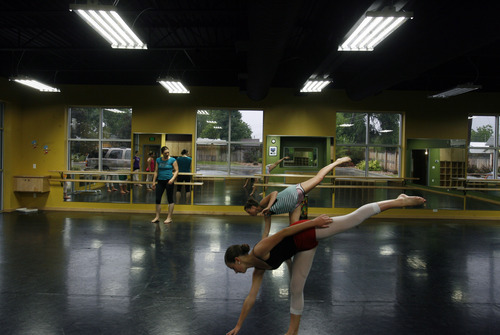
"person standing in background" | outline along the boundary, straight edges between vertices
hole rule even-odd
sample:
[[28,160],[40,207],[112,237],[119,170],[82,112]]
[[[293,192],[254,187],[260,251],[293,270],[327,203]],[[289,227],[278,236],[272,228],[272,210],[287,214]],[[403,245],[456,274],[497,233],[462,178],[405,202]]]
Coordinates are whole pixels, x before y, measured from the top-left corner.
[[[179,169],[179,173],[191,173],[191,168],[192,158],[188,156],[188,150],[182,149],[181,156],[177,158],[177,162]],[[181,192],[183,186],[185,187],[185,203],[189,205],[191,197],[190,198],[191,185],[178,185],[177,186],[176,198],[176,202],[180,204]],[[191,175],[184,175],[180,174],[177,179],[177,182],[191,182]]]
[[176,159],[170,156],[169,148],[164,145],[161,149],[162,156],[156,159],[155,173],[154,174],[152,188],[156,190],[156,217],[150,222],[155,223],[159,222],[161,211],[161,201],[164,191],[166,191],[168,206],[168,215],[164,223],[168,224],[172,222],[172,216],[175,204],[173,195],[174,189],[174,183],[177,177],[179,171]]
[[[135,154],[133,158],[133,172],[139,172],[140,170],[140,161],[139,152],[135,150]],[[133,177],[133,181],[138,182],[140,178],[139,179],[139,174],[134,174]],[[133,185],[141,187],[144,185],[140,184],[135,184]]]

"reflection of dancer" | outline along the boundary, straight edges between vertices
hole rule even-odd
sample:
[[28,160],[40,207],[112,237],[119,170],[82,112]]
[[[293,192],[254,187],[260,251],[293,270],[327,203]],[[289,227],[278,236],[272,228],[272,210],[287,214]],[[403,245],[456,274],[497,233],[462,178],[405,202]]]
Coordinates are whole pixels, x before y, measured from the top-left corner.
[[[109,192],[116,191],[118,190],[114,187],[114,183],[108,183],[110,182],[106,183],[108,193]],[[109,175],[105,177],[107,181],[108,180],[113,180],[115,176]]]
[[[133,176],[133,180],[136,182],[138,182],[140,178],[139,179],[139,174],[137,174],[140,170],[140,161],[139,152],[135,150],[135,154],[133,160],[133,172],[137,172]],[[137,186],[141,187],[144,185],[138,183],[134,185]]]
[[[125,194],[129,193],[129,191],[126,183],[120,183],[120,192],[121,194]],[[119,180],[122,181],[127,181],[127,175],[119,175]]]
[[[146,162],[147,166],[146,168],[146,172],[154,172],[155,170],[155,164],[154,155],[153,151],[150,151],[148,155],[148,158]],[[147,177],[146,181],[148,182],[152,182],[154,177],[153,174],[148,174]],[[152,191],[152,185],[148,183],[147,185],[147,189],[148,191]]]
[[[179,173],[191,173],[191,166],[192,158],[188,156],[188,150],[182,149],[181,156],[177,158],[177,162],[179,169]],[[177,184],[176,201],[179,204],[180,202],[182,187],[184,186],[185,190],[185,202],[190,204],[191,196],[190,198],[191,185],[178,185]],[[188,175],[179,174],[176,182],[190,182],[192,176]]]
[[[270,174],[272,170],[274,170],[282,161],[291,158],[287,156],[286,156],[284,157],[272,164],[267,164],[265,168],[265,174]],[[269,176],[265,176],[264,179],[264,184],[267,184],[269,180]],[[261,193],[262,197],[267,189],[267,186],[264,186],[263,188],[263,192]]]
[[330,217],[322,215],[310,221],[306,220],[297,222],[273,235],[265,238],[258,242],[251,251],[248,244],[230,246],[227,250],[225,256],[225,264],[237,273],[245,273],[248,268],[254,268],[251,289],[243,304],[240,316],[235,328],[226,334],[233,335],[238,333],[244,321],[254,304],[263,279],[264,270],[275,270],[285,261],[293,257],[290,286],[290,322],[287,334],[298,334],[300,320],[304,305],[303,289],[310,270],[316,250],[319,241],[349,229],[358,225],[372,216],[388,209],[422,205],[426,202],[424,198],[402,194],[398,198],[365,205],[347,215],[336,217]]
[[152,188],[156,190],[156,215],[152,222],[154,223],[159,222],[159,219],[161,211],[161,201],[164,191],[166,191],[168,203],[168,215],[164,223],[167,224],[172,222],[172,216],[174,208],[174,198],[173,200],[174,183],[178,174],[178,165],[176,159],[170,156],[168,147],[164,146],[161,149],[162,157],[157,158]]
[[260,214],[264,214],[266,226],[265,229],[268,232],[270,228],[271,220],[270,216],[276,214],[289,213],[290,223],[298,221],[300,216],[300,205],[306,193],[308,193],[320,183],[328,173],[332,171],[335,167],[351,160],[349,157],[344,157],[338,159],[334,162],[324,167],[313,177],[296,185],[290,186],[278,193],[277,191],[272,192],[259,202],[251,198],[247,202],[244,207],[244,210],[249,214],[253,216]]

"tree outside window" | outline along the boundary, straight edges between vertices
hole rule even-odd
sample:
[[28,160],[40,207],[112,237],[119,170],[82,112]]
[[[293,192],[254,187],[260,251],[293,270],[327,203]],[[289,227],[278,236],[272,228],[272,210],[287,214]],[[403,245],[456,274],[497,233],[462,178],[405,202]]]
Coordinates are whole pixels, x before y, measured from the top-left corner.
[[338,112],[336,115],[336,157],[350,156],[357,169],[339,169],[339,173],[351,173],[357,176],[381,175],[385,177],[398,177],[400,174],[400,165],[401,157],[400,153],[401,141],[401,114],[383,113],[354,113]]

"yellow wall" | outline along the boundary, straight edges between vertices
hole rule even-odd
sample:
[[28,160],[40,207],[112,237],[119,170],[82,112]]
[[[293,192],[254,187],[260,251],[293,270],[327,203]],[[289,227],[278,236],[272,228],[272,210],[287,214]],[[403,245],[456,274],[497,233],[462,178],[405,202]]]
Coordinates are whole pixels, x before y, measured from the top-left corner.
[[[49,194],[38,195],[13,193],[12,176],[17,175],[47,175],[52,170],[63,170],[67,169],[66,124],[67,107],[72,106],[125,106],[133,108],[132,133],[159,133],[192,134],[194,143],[196,136],[196,109],[225,108],[264,109],[264,139],[268,135],[335,136],[335,112],[342,111],[403,112],[406,120],[405,138],[465,138],[467,134],[467,113],[498,113],[495,103],[500,96],[496,94],[476,93],[441,101],[426,99],[427,93],[415,92],[386,92],[359,102],[349,100],[343,91],[329,90],[317,95],[295,96],[295,91],[286,89],[272,89],[265,100],[258,102],[252,101],[236,88],[206,88],[192,87],[190,95],[170,95],[160,85],[135,87],[131,86],[63,86],[58,94],[44,94],[0,78],[0,100],[5,102],[4,155],[4,210],[10,210],[20,207],[31,207],[61,209],[130,209],[130,204],[73,203],[63,201],[62,189],[59,183],[53,183]],[[241,212],[241,208],[180,206],[175,210],[208,210],[216,212]],[[152,205],[133,204],[133,209],[137,211],[152,211]],[[32,147],[32,140],[37,140],[37,148]],[[48,154],[42,149],[46,144],[49,148]]]

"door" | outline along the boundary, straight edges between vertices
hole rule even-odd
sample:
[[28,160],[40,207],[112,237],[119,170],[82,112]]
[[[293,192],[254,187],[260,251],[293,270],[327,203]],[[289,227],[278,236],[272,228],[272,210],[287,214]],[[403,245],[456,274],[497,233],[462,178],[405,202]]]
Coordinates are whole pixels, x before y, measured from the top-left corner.
[[416,184],[425,185],[423,186],[428,186],[428,151],[423,149],[413,149],[412,152],[412,177],[419,179],[412,181]]

